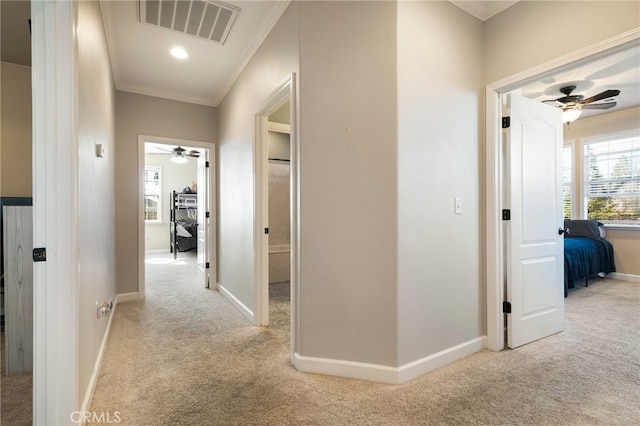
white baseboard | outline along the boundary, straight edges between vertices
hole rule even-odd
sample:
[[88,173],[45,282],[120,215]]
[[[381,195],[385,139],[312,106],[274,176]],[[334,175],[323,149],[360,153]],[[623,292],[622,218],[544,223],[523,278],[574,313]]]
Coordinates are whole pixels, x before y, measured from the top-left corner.
[[482,336],[448,349],[412,362],[399,367],[394,367],[341,360],[302,356],[295,352],[293,358],[293,365],[300,371],[366,380],[392,384],[402,384],[419,376],[477,352],[483,349],[486,337]]
[[[111,314],[110,314],[98,353],[90,379],[81,407],[81,412],[84,413],[88,412],[93,398],[102,361],[108,340],[111,326],[119,298],[116,296]],[[84,426],[84,421],[82,423]]]
[[217,286],[219,292],[237,309],[253,324],[256,324],[255,314],[222,285],[218,283]]
[[468,356],[481,351],[485,346],[486,335],[477,338],[420,359],[404,365],[399,368],[399,383],[404,383],[426,373],[434,370]]
[[640,275],[636,275],[630,274],[621,273],[613,272],[614,273],[607,274],[607,276],[605,277],[621,280],[636,282],[640,282]]
[[140,296],[138,292],[133,292],[131,293],[123,293],[116,295],[116,302],[118,302],[123,303],[121,302],[135,301],[140,299]]

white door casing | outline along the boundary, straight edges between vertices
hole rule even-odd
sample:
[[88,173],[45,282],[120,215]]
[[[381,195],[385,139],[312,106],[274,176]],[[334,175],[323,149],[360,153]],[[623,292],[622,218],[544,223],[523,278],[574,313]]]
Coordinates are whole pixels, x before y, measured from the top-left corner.
[[209,150],[203,150],[202,154],[197,159],[197,256],[198,278],[201,284],[205,287],[209,287],[210,278],[208,274],[207,263],[209,262],[208,251],[208,246],[206,236],[210,234],[210,220],[207,216],[209,209],[208,184],[209,178],[209,170],[208,166]]
[[510,204],[511,218],[506,227],[507,257],[507,299],[511,304],[511,313],[507,315],[507,344],[511,349],[564,330],[564,274],[563,235],[559,232],[563,227],[562,204],[562,151],[563,143],[561,110],[523,97],[515,93],[506,96],[511,120],[510,126],[506,131],[508,169],[510,173],[506,198]]

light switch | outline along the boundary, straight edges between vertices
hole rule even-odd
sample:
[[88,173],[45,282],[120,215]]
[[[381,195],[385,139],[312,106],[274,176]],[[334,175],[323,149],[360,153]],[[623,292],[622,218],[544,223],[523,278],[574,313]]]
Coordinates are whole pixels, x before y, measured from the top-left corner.
[[454,200],[454,210],[455,214],[459,215],[462,214],[462,202],[460,197],[456,197]]
[[96,156],[100,158],[103,158],[105,153],[105,150],[103,144],[95,144],[96,152]]

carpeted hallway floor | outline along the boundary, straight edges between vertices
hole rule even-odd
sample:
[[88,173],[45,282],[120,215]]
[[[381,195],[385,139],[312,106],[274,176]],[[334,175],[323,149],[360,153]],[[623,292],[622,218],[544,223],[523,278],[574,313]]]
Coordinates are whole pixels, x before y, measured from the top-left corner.
[[186,272],[183,279],[172,279],[167,269],[173,266],[160,262],[147,265],[147,300],[118,305],[91,410],[98,412],[117,412],[123,425],[437,425],[445,424],[552,425],[628,425],[640,422],[640,284],[607,279],[572,291],[566,301],[567,328],[564,332],[517,349],[496,353],[484,351],[398,386],[296,372],[289,362],[289,348],[277,330],[252,326],[216,292],[198,287]]

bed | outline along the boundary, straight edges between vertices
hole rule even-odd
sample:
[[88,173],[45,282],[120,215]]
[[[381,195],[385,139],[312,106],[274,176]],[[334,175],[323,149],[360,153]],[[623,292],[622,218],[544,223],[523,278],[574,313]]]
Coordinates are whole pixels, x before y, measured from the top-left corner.
[[568,294],[568,289],[576,287],[576,281],[584,281],[588,286],[588,278],[601,274],[615,272],[614,254],[612,244],[604,238],[604,226],[596,220],[567,220],[565,224],[564,255],[564,280],[565,298]]

